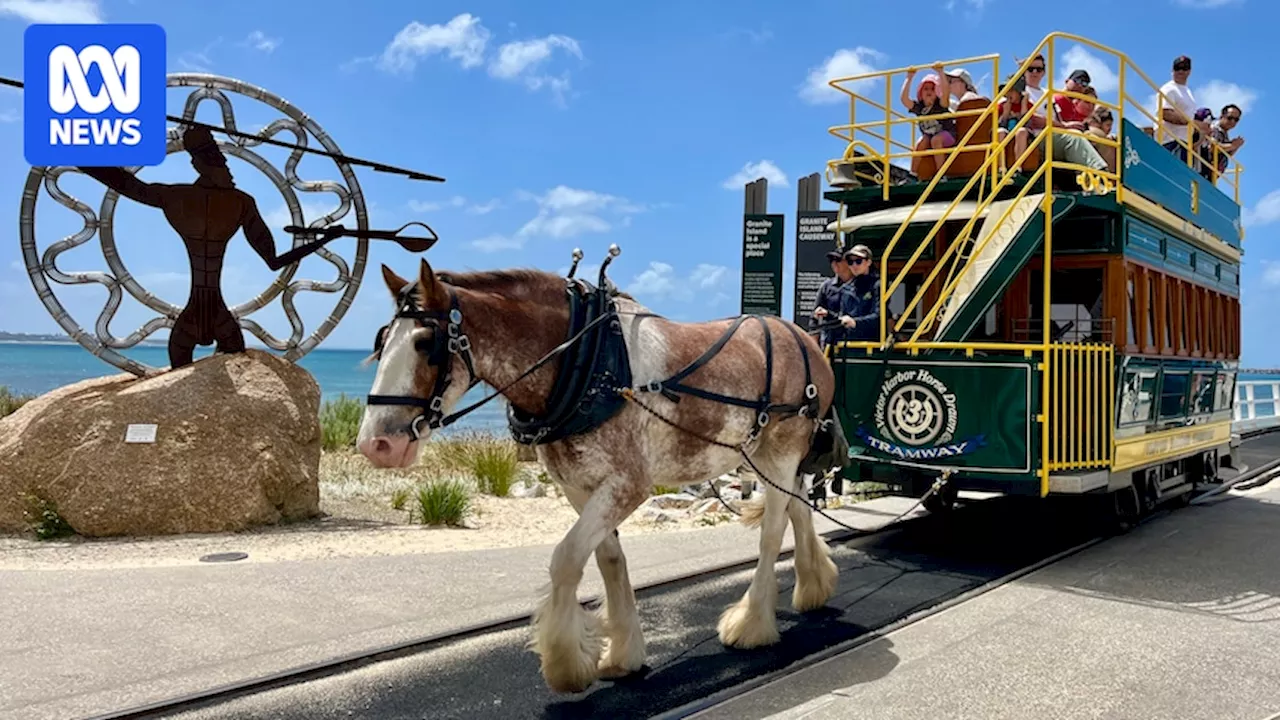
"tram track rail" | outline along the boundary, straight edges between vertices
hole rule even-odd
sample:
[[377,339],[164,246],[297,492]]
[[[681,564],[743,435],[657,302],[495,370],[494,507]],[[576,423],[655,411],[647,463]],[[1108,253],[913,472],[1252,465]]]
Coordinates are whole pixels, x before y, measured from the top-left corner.
[[[525,612],[393,644],[358,651],[272,673],[98,715],[91,716],[88,720],[117,720],[166,717],[209,709],[237,700],[344,675],[399,659],[423,655],[464,643],[525,628],[532,619],[531,613]],[[873,641],[892,632],[938,614],[1080,552],[1108,539],[1100,533],[953,595],[908,612],[862,634],[816,650],[784,666],[757,675],[687,703],[666,709],[652,716],[664,720],[696,716],[733,697],[752,692]],[[711,583],[755,567],[757,558],[749,558],[654,582],[634,586],[638,601],[643,605],[647,596]],[[836,529],[823,534],[829,544],[845,543],[846,548],[856,550],[892,534],[905,532],[938,517],[925,515],[904,518],[876,530],[863,532]],[[1193,503],[1264,475],[1280,466],[1280,457],[1243,473],[1220,486],[1197,495]],[[1258,433],[1242,438],[1242,446],[1264,436],[1280,437],[1279,431]],[[592,596],[581,603],[591,608],[600,602],[603,596]],[[792,559],[795,551],[789,549],[779,555],[779,563]],[[1150,522],[1170,511],[1166,510],[1150,514],[1142,523]],[[984,501],[956,512],[967,512],[990,501]],[[714,634],[714,624],[708,630]]]
[[[456,642],[526,626],[532,621],[532,612],[525,612],[404,641],[353,652],[259,676],[116,711],[89,716],[83,720],[139,720],[169,716],[173,713],[217,704],[240,697],[336,675],[369,665],[432,650]],[[633,588],[637,595],[714,578],[754,568],[759,558],[750,558],[683,574],[662,580],[635,584]],[[903,518],[875,530],[857,532],[845,529],[836,529],[821,534],[829,544],[876,536],[901,530],[905,525],[928,519],[928,515]],[[584,607],[593,607],[604,600],[602,593],[580,601]],[[778,563],[794,558],[794,548],[779,552]]]

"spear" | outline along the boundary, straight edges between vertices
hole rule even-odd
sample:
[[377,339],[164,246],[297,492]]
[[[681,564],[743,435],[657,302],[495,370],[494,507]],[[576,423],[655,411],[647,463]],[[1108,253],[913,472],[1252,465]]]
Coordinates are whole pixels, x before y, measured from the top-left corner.
[[[316,154],[344,163],[368,167],[379,172],[404,175],[411,179],[438,182],[445,182],[444,178],[377,162],[348,156],[259,136],[170,115],[165,115],[168,120],[178,124],[195,127],[202,127],[211,131],[224,133],[231,136],[257,141],[289,149]],[[0,76],[0,84],[22,89],[25,85],[22,81]]]

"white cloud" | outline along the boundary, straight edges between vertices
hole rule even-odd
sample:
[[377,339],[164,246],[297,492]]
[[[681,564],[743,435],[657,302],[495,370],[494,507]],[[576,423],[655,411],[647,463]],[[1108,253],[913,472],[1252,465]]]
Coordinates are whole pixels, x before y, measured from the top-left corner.
[[254,30],[249,35],[245,42],[256,49],[268,53],[273,52],[282,42],[281,38],[273,38],[266,36],[261,30]]
[[1273,287],[1280,286],[1280,262],[1264,260],[1262,262],[1264,267],[1263,278],[1264,285]]
[[554,49],[560,48],[582,60],[582,52],[577,41],[568,36],[553,34],[545,37],[531,40],[510,42],[501,46],[496,57],[490,62],[489,72],[492,76],[503,79],[515,79],[545,62],[552,54]]
[[677,275],[673,266],[667,263],[656,261],[651,261],[648,268],[636,276],[626,288],[627,292],[642,300],[657,299],[692,300],[695,296],[706,297],[708,291],[720,286],[727,275],[728,267],[701,263],[685,277]]
[[[887,58],[884,54],[873,49],[860,46],[852,49],[839,49],[820,65],[811,69],[799,92],[800,98],[811,104],[828,104],[847,99],[847,95],[828,85],[828,81],[833,79],[859,75],[876,71],[874,64]],[[876,78],[849,83],[843,83],[842,87],[861,92],[877,81]]]
[[103,16],[97,0],[0,0],[0,16],[13,15],[29,23],[76,24],[96,24],[104,22]]
[[427,202],[412,200],[408,201],[408,206],[412,211],[420,213],[436,212],[447,207],[463,207],[466,203],[466,199],[461,196],[455,196],[443,201],[431,201]]
[[1243,112],[1249,112],[1254,106],[1260,94],[1258,91],[1229,82],[1213,79],[1203,85],[1197,86],[1193,85],[1193,91],[1198,105],[1210,108],[1216,117],[1220,112],[1223,106],[1234,103],[1240,107]]
[[491,34],[480,22],[479,18],[467,13],[461,13],[444,25],[434,24],[428,26],[414,20],[399,31],[384,51],[378,63],[382,69],[391,72],[411,72],[416,66],[418,59],[444,52],[450,59],[457,60],[463,68],[471,68],[483,63],[485,49]]
[[502,235],[494,234],[472,241],[471,245],[482,252],[491,253],[507,250],[517,250],[524,246],[524,239],[517,237],[507,237]]
[[1055,62],[1060,76],[1057,81],[1056,87],[1062,87],[1070,73],[1077,69],[1082,69],[1089,73],[1092,87],[1101,95],[1117,91],[1119,87],[1118,69],[1113,69],[1107,61],[1091,52],[1083,46],[1073,45]]
[[487,202],[483,203],[472,204],[467,208],[466,212],[470,214],[481,215],[485,215],[501,207],[501,203],[499,199],[495,198]]
[[1251,208],[1245,208],[1242,212],[1242,224],[1247,228],[1270,224],[1280,220],[1280,190],[1272,190],[1264,196]]
[[612,224],[601,216],[607,210],[616,218],[620,216],[624,224],[630,215],[643,211],[643,207],[619,197],[593,191],[570,188],[561,184],[539,197],[522,192],[523,198],[535,200],[540,207],[538,214],[518,231],[519,236],[543,236],[557,238],[567,238],[590,232],[601,233],[611,229]]
[[784,188],[789,187],[789,181],[785,173],[770,160],[765,159],[758,162],[748,162],[736,173],[722,183],[722,187],[731,190],[741,190],[745,184],[756,180],[762,177],[768,181],[769,185]]

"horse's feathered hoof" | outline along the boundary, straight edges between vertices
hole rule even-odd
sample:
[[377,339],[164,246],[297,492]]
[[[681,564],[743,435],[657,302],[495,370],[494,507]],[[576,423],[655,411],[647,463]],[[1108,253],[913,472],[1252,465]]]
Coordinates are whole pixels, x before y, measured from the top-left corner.
[[722,613],[718,625],[719,638],[725,646],[740,649],[749,649],[776,644],[780,641],[780,635],[777,628],[775,615],[771,609],[766,609],[764,613],[754,611],[745,595],[741,600],[730,606]]

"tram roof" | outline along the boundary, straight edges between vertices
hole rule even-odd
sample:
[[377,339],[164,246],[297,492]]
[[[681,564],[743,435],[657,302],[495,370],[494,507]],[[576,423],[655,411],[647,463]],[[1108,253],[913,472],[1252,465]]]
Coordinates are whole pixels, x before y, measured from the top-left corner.
[[[914,205],[903,205],[845,217],[842,221],[833,221],[826,226],[827,231],[849,232],[867,227],[900,225],[911,213]],[[955,208],[948,214],[947,210],[953,205],[949,200],[922,204],[911,218],[912,222],[934,222],[945,216],[951,220],[967,220],[977,211],[979,202],[965,201],[956,204]],[[978,217],[986,216],[990,205],[977,213]]]

